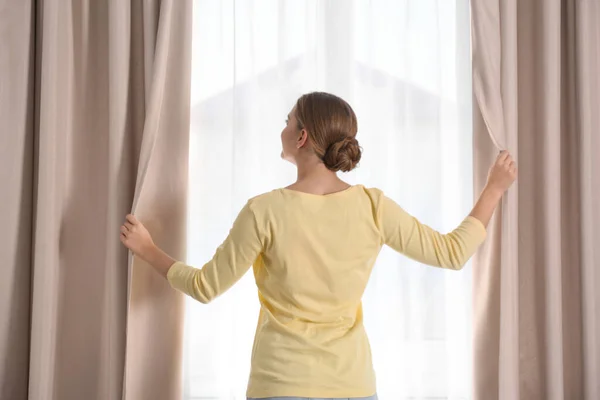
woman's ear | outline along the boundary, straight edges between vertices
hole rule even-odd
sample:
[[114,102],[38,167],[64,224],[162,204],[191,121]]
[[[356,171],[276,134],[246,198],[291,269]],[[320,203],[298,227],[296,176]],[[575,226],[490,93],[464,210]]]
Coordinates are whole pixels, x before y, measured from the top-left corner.
[[300,135],[298,137],[297,144],[297,148],[299,149],[305,146],[308,141],[308,134],[305,128],[300,131]]

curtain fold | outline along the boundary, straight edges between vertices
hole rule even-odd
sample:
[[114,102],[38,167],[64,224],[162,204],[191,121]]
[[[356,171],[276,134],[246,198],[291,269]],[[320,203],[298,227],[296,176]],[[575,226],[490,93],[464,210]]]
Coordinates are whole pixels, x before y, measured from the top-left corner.
[[[154,60],[152,84],[144,125],[144,133],[133,202],[133,211],[152,233],[155,241],[162,249],[177,259],[186,259],[186,232],[190,105],[192,5],[191,1],[163,1],[160,5],[160,14]],[[184,304],[182,295],[172,290],[166,281],[141,260],[134,258],[130,264],[129,309],[128,313],[125,391],[125,399],[181,399],[181,361],[184,313]]]
[[600,20],[600,5],[594,1],[556,0],[541,2],[518,2],[514,0],[500,0],[488,2],[472,2],[474,117],[474,150],[475,192],[481,191],[486,182],[487,169],[499,150],[506,147],[517,157],[520,168],[519,185],[509,191],[490,226],[490,238],[474,262],[474,394],[476,399],[595,399],[600,397],[600,348],[598,344],[600,313],[600,294],[593,289],[600,283],[600,255],[595,247],[600,240],[600,214],[592,205],[600,200],[600,164],[595,154],[600,148],[598,111],[600,31],[595,21]]
[[30,278],[32,220],[33,216],[34,126],[34,84],[34,15],[31,2],[21,1],[6,7],[0,2],[0,227],[0,254],[2,261],[0,268],[0,399],[25,399],[27,395],[29,342]]
[[149,226],[157,241],[175,257],[184,257],[188,143],[191,16],[191,1],[120,1],[114,0],[70,2],[48,0],[15,2],[0,7],[0,25],[5,32],[1,39],[0,77],[8,83],[9,91],[0,90],[2,117],[2,211],[2,255],[8,255],[2,266],[0,319],[0,349],[3,361],[0,365],[0,399],[179,399],[180,373],[179,369],[182,299],[136,261],[127,270],[128,256],[118,239],[123,216],[132,210]]

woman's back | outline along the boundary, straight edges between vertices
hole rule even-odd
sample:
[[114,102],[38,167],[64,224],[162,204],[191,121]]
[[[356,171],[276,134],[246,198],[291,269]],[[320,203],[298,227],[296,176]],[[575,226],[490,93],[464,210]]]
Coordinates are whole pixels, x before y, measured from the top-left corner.
[[372,201],[367,190],[361,186],[354,186],[344,191],[325,196],[315,195],[283,189],[272,192],[257,201],[256,207],[264,219],[262,228],[272,233],[265,244],[264,258],[265,265],[263,270],[255,271],[258,286],[264,296],[287,299],[288,303],[280,311],[284,313],[292,309],[305,314],[304,318],[310,321],[327,322],[331,314],[337,314],[346,305],[354,305],[359,302],[370,274],[372,266],[381,247],[382,240],[373,215]]
[[259,292],[261,307],[252,360],[252,370],[248,393],[249,397],[266,397],[276,392],[280,396],[321,397],[341,398],[346,397],[365,397],[375,394],[375,383],[369,345],[362,323],[361,300],[374,263],[383,243],[376,223],[371,193],[362,186],[355,186],[341,192],[323,196],[283,189],[274,191],[251,201],[259,230],[266,233],[263,253],[254,264],[254,272]]

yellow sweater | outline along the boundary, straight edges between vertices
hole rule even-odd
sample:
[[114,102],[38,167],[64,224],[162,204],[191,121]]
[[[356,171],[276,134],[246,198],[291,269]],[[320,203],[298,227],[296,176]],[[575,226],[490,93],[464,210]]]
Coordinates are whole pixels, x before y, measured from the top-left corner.
[[377,189],[354,186],[342,192],[321,196],[284,189],[276,190],[249,200],[235,221],[229,235],[211,260],[201,270],[176,262],[169,270],[168,279],[173,287],[203,303],[209,302],[227,290],[253,266],[261,308],[254,342],[247,396],[256,398],[282,396],[331,398],[366,397],[375,394],[376,387],[369,342],[363,325],[361,298],[378,255],[384,243],[420,263],[459,270],[474,253],[486,236],[485,227],[476,219],[468,217],[451,234],[443,235],[422,224]]

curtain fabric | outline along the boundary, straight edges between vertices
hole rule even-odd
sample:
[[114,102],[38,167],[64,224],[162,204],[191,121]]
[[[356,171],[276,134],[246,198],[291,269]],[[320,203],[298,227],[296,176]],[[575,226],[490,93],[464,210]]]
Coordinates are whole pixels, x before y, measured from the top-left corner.
[[180,399],[182,298],[137,260],[131,260],[119,241],[119,227],[125,215],[132,210],[148,225],[157,242],[176,258],[184,258],[188,160],[191,15],[191,1],[77,1],[5,1],[0,8],[0,106],[2,128],[0,153],[1,205],[0,275],[0,399]]
[[[358,139],[364,151],[359,169],[342,177],[350,182],[381,188],[407,210],[442,231],[454,229],[472,208],[472,176],[471,91],[468,1],[359,1],[195,0],[194,11],[190,176],[189,262],[201,268],[229,232],[233,219],[250,197],[290,184],[296,179],[294,167],[282,161],[280,133],[296,99],[304,93],[316,90],[330,91],[348,100],[358,115]],[[457,400],[471,396],[470,267],[458,273],[419,265],[388,249],[383,249],[364,297],[364,316],[373,351],[380,400],[443,398]],[[248,275],[208,307],[190,300],[186,316],[184,398],[244,399],[259,305],[252,273]]]
[[474,262],[474,399],[600,399],[600,293],[596,289],[600,283],[600,227],[600,212],[596,206],[600,200],[600,117],[599,110],[600,74],[600,4],[595,1],[558,0],[538,1],[495,0],[472,2],[472,24],[474,112],[474,188],[478,193],[486,182],[488,167],[500,149],[508,149],[519,159],[519,183],[509,191],[491,225],[489,238]]

